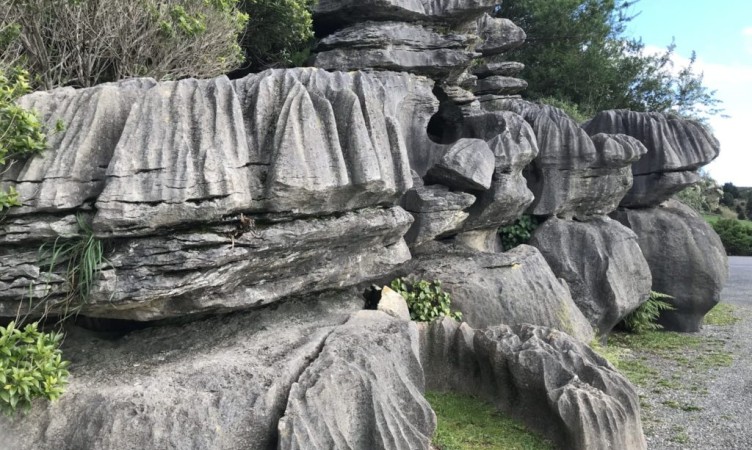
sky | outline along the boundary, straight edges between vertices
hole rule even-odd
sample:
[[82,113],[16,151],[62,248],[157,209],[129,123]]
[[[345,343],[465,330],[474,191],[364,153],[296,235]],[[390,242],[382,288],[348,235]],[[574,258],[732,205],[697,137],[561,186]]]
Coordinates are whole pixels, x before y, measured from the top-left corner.
[[730,182],[738,186],[752,186],[752,0],[642,0],[633,7],[633,13],[640,13],[629,25],[626,33],[634,37],[642,37],[647,49],[656,51],[665,48],[674,38],[677,46],[675,61],[680,64],[688,62],[693,50],[697,53],[696,71],[704,73],[704,84],[709,88],[717,91],[717,97],[723,101],[724,114],[731,118],[714,117],[709,123],[721,144],[721,155],[706,168],[712,177],[720,184]]

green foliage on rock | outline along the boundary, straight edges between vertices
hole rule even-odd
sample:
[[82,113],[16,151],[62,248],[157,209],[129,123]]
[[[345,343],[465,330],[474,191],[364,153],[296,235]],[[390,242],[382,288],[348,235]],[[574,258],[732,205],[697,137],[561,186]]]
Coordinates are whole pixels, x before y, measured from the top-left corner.
[[188,77],[206,78],[220,75],[239,66],[243,60],[243,53],[237,40],[245,27],[248,17],[237,8],[238,0],[0,0],[0,34],[0,65],[21,67],[35,75],[33,83],[37,88],[51,89],[60,86],[84,87],[134,76],[147,76],[159,79],[176,79]]
[[414,282],[408,281],[402,278],[397,278],[390,283],[390,287],[405,298],[410,314],[412,320],[422,322],[430,322],[437,318],[446,316],[456,320],[462,320],[462,313],[458,311],[451,311],[451,299],[450,295],[442,290],[440,281],[431,282],[423,280]]
[[16,328],[15,322],[11,322],[7,327],[0,327],[0,410],[9,415],[14,413],[18,409],[28,409],[35,398],[45,398],[49,400],[55,400],[63,394],[69,374],[67,370],[68,362],[63,361],[60,346],[62,335],[58,333],[48,333],[40,331],[37,323],[29,324],[22,329]]
[[719,219],[711,225],[720,238],[727,253],[732,256],[752,256],[752,226],[745,225],[749,222],[733,219]]
[[311,11],[317,0],[240,0],[239,7],[249,18],[241,43],[246,53],[246,63],[250,70],[259,70],[271,67],[283,67],[302,64],[308,55],[310,42],[313,38],[312,17]]
[[539,220],[536,217],[528,215],[524,215],[514,223],[500,228],[499,231],[503,250],[506,251],[510,250],[518,245],[525,244],[531,239],[533,233],[540,224]]
[[[7,169],[12,160],[18,158],[41,152],[46,148],[46,138],[40,119],[31,111],[25,110],[16,104],[15,100],[29,91],[28,73],[19,69],[4,70],[0,66],[0,173]],[[20,205],[19,197],[14,187],[10,186],[7,190],[0,189],[0,210]]]
[[642,334],[651,331],[656,331],[664,328],[656,322],[662,312],[675,309],[672,305],[665,300],[674,298],[672,296],[652,291],[651,291],[649,299],[626,317],[623,321],[624,326],[626,330],[636,334]]
[[576,105],[583,114],[590,117],[600,110],[623,108],[639,111],[652,111],[677,114],[684,117],[703,119],[720,112],[715,94],[704,86],[702,74],[696,72],[694,54],[686,67],[675,68],[672,58],[675,46],[672,42],[662,54],[647,54],[643,42],[626,37],[626,26],[634,15],[633,7],[637,2],[633,0],[517,0],[504,3],[503,14],[525,30],[528,36],[526,44],[508,57],[527,65],[521,76],[530,83],[527,95],[533,99],[551,97]]

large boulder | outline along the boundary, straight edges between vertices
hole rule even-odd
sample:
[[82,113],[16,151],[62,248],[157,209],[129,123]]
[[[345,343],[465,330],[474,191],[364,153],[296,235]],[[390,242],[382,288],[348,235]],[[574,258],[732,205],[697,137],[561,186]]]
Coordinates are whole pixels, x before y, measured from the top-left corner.
[[413,321],[396,319],[380,311],[360,311],[332,332],[324,343],[322,351],[291,388],[284,417],[279,422],[279,450],[371,449],[377,450],[428,449],[436,424],[436,418],[428,402],[423,398],[424,378],[418,352],[418,331]]
[[[72,375],[65,394],[57,402],[35,402],[31,410],[13,417],[0,416],[0,439],[4,448],[19,450],[72,449],[214,449],[218,450],[249,449],[267,450],[276,446],[278,421],[285,413],[288,395],[293,385],[326,345],[327,338],[355,312],[362,308],[362,298],[353,292],[282,304],[278,308],[209,319],[183,325],[163,326],[132,332],[116,339],[104,337],[79,329],[69,329],[63,347]],[[401,336],[409,347],[410,335],[400,330],[396,336],[384,336],[397,342]]]
[[451,295],[453,308],[463,313],[463,318],[471,327],[482,328],[503,324],[514,325],[528,323],[560,329],[585,342],[589,342],[593,336],[593,329],[573,301],[566,284],[557,279],[538,250],[533,247],[523,245],[505,253],[480,253],[472,251],[463,246],[435,242],[423,246],[415,252],[417,256],[399,269],[398,274],[419,280],[440,281],[443,289]]
[[658,207],[643,209],[619,209],[612,216],[637,234],[639,244],[651,270],[653,281],[652,290],[673,296],[669,301],[676,309],[662,312],[659,322],[669,330],[688,332],[699,331],[705,315],[719,302],[722,289],[728,278],[728,259],[721,240],[706,221],[691,208],[675,200],[671,200]]
[[403,198],[403,207],[412,214],[415,220],[405,236],[406,242],[410,245],[417,245],[430,240],[447,235],[456,234],[470,215],[464,211],[476,201],[476,197],[471,194],[462,192],[451,192],[446,186],[436,185],[415,187],[407,192]]
[[495,168],[495,156],[486,142],[480,139],[461,139],[450,147],[438,163],[429,169],[424,179],[428,184],[440,184],[456,190],[475,191],[481,191],[490,189]]
[[668,199],[674,194],[699,181],[699,177],[693,172],[717,158],[720,150],[720,143],[705,126],[697,122],[659,113],[646,113],[623,110],[613,110],[600,113],[582,127],[591,135],[602,133],[629,135],[639,140],[647,149],[647,154],[632,165],[636,184],[621,206],[634,207],[644,207],[655,206]]
[[529,244],[538,248],[555,274],[566,281],[570,288],[573,300],[601,336],[606,336],[616,324],[648,299],[651,288],[651,272],[638,244],[636,234],[618,222],[605,217],[594,218],[586,222],[568,221],[553,217],[537,228]]
[[577,450],[607,449],[641,450],[646,448],[640,417],[639,397],[628,380],[585,344],[557,330],[528,325],[511,327],[499,326],[484,330],[476,330],[445,317],[421,328],[421,356],[426,373],[427,387],[432,390],[457,391],[486,400],[505,413],[519,419],[557,444],[558,448]]
[[486,13],[475,22],[475,32],[480,36],[482,43],[475,49],[485,56],[490,56],[495,55],[513,50],[523,45],[527,37],[525,31],[508,19],[502,18],[495,18]]
[[529,209],[530,213],[538,215],[560,215],[566,217],[586,217],[606,214],[614,210],[633,184],[629,166],[647,151],[636,140],[623,136],[609,136],[604,134],[591,138],[577,123],[559,109],[515,99],[504,99],[483,103],[484,108],[512,111],[522,116],[532,127],[537,138],[540,153],[525,173],[529,185],[536,199]]

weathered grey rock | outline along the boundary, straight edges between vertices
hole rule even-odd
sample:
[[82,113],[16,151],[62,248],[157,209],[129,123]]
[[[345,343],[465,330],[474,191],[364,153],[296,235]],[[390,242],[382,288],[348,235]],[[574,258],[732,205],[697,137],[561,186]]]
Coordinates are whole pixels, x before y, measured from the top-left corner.
[[457,234],[454,238],[454,242],[461,246],[477,252],[490,253],[498,253],[502,252],[502,247],[499,235],[498,228],[493,228],[489,229],[482,229],[467,231]]
[[[329,335],[364,304],[358,292],[324,296],[282,304],[277,308],[210,319],[179,326],[164,326],[133,332],[115,340],[101,338],[81,330],[69,330],[64,346],[65,357],[72,362],[70,383],[64,395],[55,403],[35,402],[30,412],[12,417],[0,416],[0,436],[4,448],[20,450],[75,449],[176,449],[229,450],[273,448],[277,440],[277,423],[284,413],[290,388],[322,350]],[[363,398],[364,392],[350,392],[354,397]]]
[[511,110],[521,115],[531,124],[537,137],[540,153],[525,174],[529,185],[535,195],[535,201],[529,209],[530,213],[538,215],[558,215],[584,217],[606,214],[614,210],[632,185],[632,177],[628,167],[646,151],[636,140],[623,136],[602,135],[591,138],[564,112],[556,108],[524,101],[508,99],[484,103],[484,107]]
[[538,154],[539,150],[533,130],[520,116],[509,112],[493,112],[479,111],[464,117],[462,133],[468,137],[486,140],[495,157],[495,166],[490,189],[481,193],[477,201],[469,211],[471,215],[465,226],[465,230],[497,228],[502,225],[513,222],[525,211],[534,200],[533,193],[528,189],[526,181],[521,172]]
[[640,247],[650,267],[653,279],[652,290],[674,296],[670,302],[677,310],[662,312],[659,322],[669,330],[687,332],[699,331],[705,314],[719,302],[722,289],[728,278],[728,258],[719,237],[701,216],[689,207],[675,200],[670,200],[661,206],[647,209],[621,209],[613,213],[612,217],[631,229],[636,233]]
[[314,20],[318,27],[327,29],[340,28],[345,25],[370,20],[385,21],[389,20],[406,21],[454,21],[459,22],[469,19],[474,19],[492,8],[498,0],[341,0],[319,0],[314,8]]
[[490,94],[495,95],[510,95],[517,94],[527,89],[528,85],[526,81],[516,78],[505,76],[493,75],[479,80],[473,92],[478,96]]
[[414,323],[395,319],[379,311],[360,311],[352,316],[348,322],[334,330],[325,341],[322,351],[292,387],[284,416],[279,423],[280,442],[277,448],[281,450],[326,449],[428,449],[436,424],[436,418],[428,402],[423,398],[424,376],[418,353],[418,333]]
[[696,172],[686,171],[680,172],[662,172],[650,174],[634,176],[633,186],[621,202],[619,206],[634,208],[643,208],[657,205],[669,199],[679,192],[700,182],[701,178]]
[[709,163],[718,156],[720,149],[719,141],[700,123],[656,113],[644,113],[625,110],[613,110],[600,113],[582,127],[590,134],[604,133],[629,135],[637,139],[647,147],[648,153],[633,166],[634,175],[642,175],[660,172],[693,171]]
[[506,52],[517,48],[523,44],[527,38],[526,33],[511,21],[503,18],[495,18],[486,13],[476,21],[477,33],[481,38],[482,42],[475,50],[482,52],[484,56],[494,55]]
[[401,22],[364,22],[341,30],[322,39],[316,47],[316,54],[311,62],[313,66],[329,70],[339,70],[344,71],[366,69],[391,70],[412,73],[437,78],[447,77],[450,73],[464,70],[478,54],[468,50],[475,42],[477,36],[462,34],[441,34],[430,28],[420,25]]
[[496,75],[501,76],[514,77],[524,70],[525,66],[524,64],[518,62],[508,61],[502,61],[500,62],[491,62],[477,66],[472,69],[472,73],[480,78],[485,78]]
[[582,127],[591,134],[600,132],[625,134],[636,138],[646,146],[648,153],[633,165],[632,170],[635,177],[635,185],[621,206],[634,207],[646,207],[655,206],[668,199],[674,194],[694,184],[700,180],[694,172],[717,157],[720,150],[720,144],[707,128],[700,123],[656,113],[643,113],[624,110],[603,111]]
[[474,252],[462,247],[435,242],[422,246],[412,260],[399,269],[398,274],[426,280],[440,280],[444,290],[452,296],[452,308],[463,312],[463,319],[476,329],[503,324],[513,325],[527,323],[542,325],[564,330],[585,342],[589,342],[593,335],[593,330],[572,300],[567,285],[557,279],[538,250],[533,247],[522,245],[508,252],[499,254]]
[[539,249],[556,276],[565,280],[570,288],[573,300],[600,335],[605,337],[622,319],[647,300],[651,290],[651,272],[637,242],[637,236],[629,229],[606,217],[598,217],[586,222],[567,221],[551,217],[536,230],[529,244]]
[[236,212],[299,215],[328,214],[395,202],[410,186],[410,166],[407,148],[424,139],[426,127],[437,106],[430,80],[406,74],[330,73],[310,68],[268,71],[231,82],[225,78],[158,83],[149,80],[139,80],[80,90],[67,89],[29,95],[20,101],[43,112],[45,121],[53,127],[58,118],[67,123],[67,129],[51,138],[49,151],[14,166],[0,176],[2,187],[17,186],[26,206],[11,210],[11,215],[43,214],[85,209],[96,203],[94,226],[98,233],[116,235],[151,234],[162,228],[217,221]]
[[387,286],[384,286],[381,291],[381,296],[377,308],[380,311],[399,319],[407,321],[411,320],[408,306],[404,297]]
[[484,140],[478,139],[461,139],[450,147],[440,161],[430,169],[424,178],[427,184],[441,184],[457,190],[486,190],[490,188],[495,167],[495,155]]
[[475,202],[475,198],[472,194],[461,192],[451,192],[448,187],[440,185],[429,186],[413,188],[406,193],[402,200],[402,207],[406,210],[412,213],[420,213],[463,210],[469,207]]
[[411,227],[405,235],[405,240],[409,246],[416,246],[431,240],[456,234],[460,231],[470,214],[461,210],[449,210],[445,211],[421,213],[413,213],[415,220]]
[[427,387],[432,390],[452,390],[475,396],[491,403],[505,413],[521,420],[556,443],[559,448],[582,450],[608,448],[612,449],[641,450],[647,448],[641,425],[639,398],[628,380],[586,345],[559,331],[537,326],[525,325],[512,327],[502,326],[477,331],[464,324],[444,318],[421,328],[421,358],[425,370]]
[[[303,219],[244,228],[242,218],[223,226],[191,231],[175,232],[168,237],[158,236],[122,240],[112,244],[99,279],[95,280],[91,296],[81,313],[87,316],[145,321],[203,313],[254,308],[292,296],[334,288],[342,288],[380,277],[411,257],[402,238],[413,218],[399,207],[386,210],[371,209],[314,219]],[[5,270],[0,283],[0,317],[12,317],[29,307],[27,302],[30,286],[40,293],[52,290],[47,302],[53,305],[66,295],[65,266],[50,275],[46,266],[39,259],[38,246],[23,248],[1,246],[0,262]]]
[[103,84],[92,88],[78,90],[66,88],[45,92],[36,92],[21,98],[18,104],[27,109],[36,111],[47,129],[55,131],[58,122],[64,126],[64,131],[47,133],[48,149],[37,156],[0,169],[0,187],[5,188],[13,184],[25,206],[11,209],[8,214],[19,215],[31,212],[55,212],[77,208],[97,197],[105,186],[105,173],[122,133],[131,108],[143,93],[157,84],[153,79],[136,79],[123,82]]

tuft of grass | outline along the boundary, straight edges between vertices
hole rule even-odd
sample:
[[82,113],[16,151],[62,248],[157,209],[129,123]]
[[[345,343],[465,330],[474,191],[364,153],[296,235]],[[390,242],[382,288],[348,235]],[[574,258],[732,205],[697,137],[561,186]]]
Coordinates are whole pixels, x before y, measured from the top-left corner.
[[502,415],[493,406],[469,396],[453,393],[426,392],[426,398],[436,413],[438,421],[437,431],[432,444],[441,450],[546,450],[554,448],[553,444],[538,435],[531,432],[518,422]]
[[731,305],[727,303],[719,303],[704,317],[704,324],[709,325],[721,326],[734,325],[741,319],[736,314],[736,309]]

